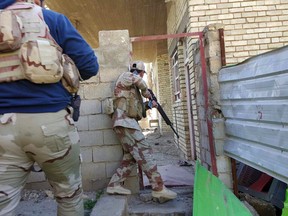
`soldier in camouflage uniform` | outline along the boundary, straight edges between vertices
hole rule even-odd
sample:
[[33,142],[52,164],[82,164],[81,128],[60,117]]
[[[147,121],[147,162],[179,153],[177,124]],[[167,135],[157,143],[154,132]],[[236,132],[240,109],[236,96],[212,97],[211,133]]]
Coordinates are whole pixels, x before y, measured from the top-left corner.
[[[112,117],[113,127],[122,145],[124,152],[123,159],[120,166],[112,177],[107,188],[107,193],[112,194],[124,194],[126,195],[131,194],[131,191],[123,187],[121,184],[129,175],[137,163],[142,169],[148,178],[152,188],[152,196],[156,198],[168,200],[176,198],[177,194],[164,186],[163,181],[160,174],[157,170],[157,166],[154,162],[152,156],[152,150],[145,138],[137,121],[139,121],[144,115],[145,117],[146,108],[143,103],[141,95],[146,98],[152,98],[148,90],[147,91],[147,86],[143,78],[145,71],[145,67],[143,61],[134,61],[131,66],[131,71],[121,74],[116,83],[114,91],[115,100],[114,101],[114,106],[115,110]],[[153,107],[157,106],[156,102],[152,100]]]
[[[8,62],[10,56],[21,50],[22,46],[14,51],[6,52],[0,52],[0,72],[1,76],[0,87],[0,210],[0,216],[14,216],[16,207],[21,197],[21,191],[24,187],[28,176],[35,161],[44,172],[48,181],[52,187],[58,205],[57,216],[84,216],[80,150],[78,133],[68,110],[73,95],[67,91],[61,81],[45,84],[35,83],[14,74],[18,67],[18,72],[24,73],[17,56]],[[98,62],[94,52],[65,16],[50,10],[46,10],[36,5],[18,0],[0,0],[0,10],[7,8],[14,10],[12,13],[7,10],[2,11],[9,15],[14,13],[16,7],[18,19],[24,20],[22,35],[34,34],[38,36],[43,28],[46,36],[49,28],[50,33],[59,46],[63,49],[63,53],[70,56],[75,63],[83,79],[87,79],[98,74]],[[54,54],[45,48],[39,50],[40,56],[44,57],[44,61],[50,63],[52,59],[56,59]],[[1,29],[0,48],[3,48],[3,30],[2,25],[11,25],[12,22],[3,21],[2,13],[0,17]],[[47,42],[42,39],[46,37],[31,38],[40,45],[47,46]],[[42,65],[37,62],[32,62],[31,68],[34,64],[34,71],[41,71]],[[37,52],[31,52],[28,57],[30,61],[34,61]],[[40,0],[35,0],[35,3],[40,4]],[[15,76],[17,81],[9,78]],[[26,40],[31,42],[28,35]],[[13,25],[13,29],[20,25]],[[21,39],[22,45],[26,42]],[[45,72],[43,76],[48,76]],[[11,35],[15,34],[14,30]],[[37,14],[33,11],[37,10]]]

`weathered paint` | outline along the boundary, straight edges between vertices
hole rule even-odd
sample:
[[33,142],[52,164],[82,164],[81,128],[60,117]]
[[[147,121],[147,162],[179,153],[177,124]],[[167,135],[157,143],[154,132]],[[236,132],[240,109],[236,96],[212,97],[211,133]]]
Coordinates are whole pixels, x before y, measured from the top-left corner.
[[224,183],[219,180],[219,179],[206,169],[202,166],[201,166],[197,160],[196,167],[193,203],[193,216],[206,216],[210,215],[219,216],[250,216],[252,215],[248,209],[241,202],[231,191],[231,190],[226,187]]

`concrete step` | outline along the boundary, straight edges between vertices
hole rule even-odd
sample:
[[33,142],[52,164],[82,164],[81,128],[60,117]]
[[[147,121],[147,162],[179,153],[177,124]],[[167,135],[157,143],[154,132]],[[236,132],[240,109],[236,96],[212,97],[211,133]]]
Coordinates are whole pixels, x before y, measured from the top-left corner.
[[184,187],[180,187],[168,188],[174,191],[178,194],[177,198],[162,204],[154,202],[151,195],[151,190],[147,190],[141,191],[139,195],[132,195],[128,197],[128,207],[127,212],[128,212],[127,216],[141,216],[145,215],[154,216],[192,216],[192,206],[193,190],[192,186],[186,186]]
[[103,194],[97,202],[92,211],[90,215],[91,216],[127,216],[127,196],[122,196]]
[[151,189],[146,189],[137,194],[127,196],[121,195],[111,195],[105,194],[100,197],[93,209],[90,216],[142,216],[146,215],[153,216],[191,216],[192,214],[193,186],[186,186],[184,187],[177,187],[169,188],[177,193],[178,195],[176,199],[161,204],[153,201],[151,194]]

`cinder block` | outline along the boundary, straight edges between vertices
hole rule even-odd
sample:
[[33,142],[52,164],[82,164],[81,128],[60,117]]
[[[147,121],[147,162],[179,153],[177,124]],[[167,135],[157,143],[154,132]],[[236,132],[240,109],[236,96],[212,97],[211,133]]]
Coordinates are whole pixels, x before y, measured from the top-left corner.
[[127,30],[110,30],[108,31],[99,31],[99,45],[100,47],[105,46],[130,46],[130,42],[129,31]]
[[99,114],[97,115],[90,115],[88,121],[89,119],[89,130],[94,130],[107,129],[111,129],[112,127],[112,122],[111,117],[105,114]]
[[216,139],[218,140],[214,140],[215,146],[216,155],[219,156],[225,155],[224,154],[224,146],[225,142],[224,140]]
[[219,56],[216,56],[209,58],[209,62],[208,63],[209,69],[211,74],[218,74],[220,69],[222,68],[221,62],[221,58]]
[[82,179],[86,181],[97,181],[95,180],[106,178],[105,165],[105,163],[83,163],[82,166]]
[[93,150],[93,162],[114,162],[122,160],[123,154],[122,146],[118,145],[114,145],[112,146],[94,147]]
[[80,109],[80,113],[82,116],[85,115],[89,115],[98,114],[102,112],[101,107],[101,101],[97,100],[82,100]]
[[[101,66],[101,73],[100,75],[101,77],[103,73],[104,74],[102,71],[105,68],[118,68],[119,66],[128,68],[129,66],[131,54],[129,47],[111,46],[108,46],[104,47],[100,47],[99,52],[99,53],[101,57],[99,62]],[[100,76],[100,80],[102,80],[102,79]]]
[[104,188],[107,187],[108,181],[108,179],[104,176],[102,175],[105,175],[105,165],[104,163],[84,163],[82,166],[82,182],[84,191],[86,191],[99,190]]
[[80,146],[83,147],[97,146],[105,144],[103,142],[103,132],[101,131],[81,131],[79,132],[80,140]]
[[231,162],[229,157],[222,155],[224,156],[217,156],[217,160],[216,161],[217,165],[217,169],[219,173],[231,173]]
[[120,142],[114,131],[111,129],[107,130],[105,130],[103,131],[104,135],[104,145],[119,144],[120,144]]
[[82,162],[87,163],[93,162],[92,161],[92,150],[91,146],[90,148],[85,147],[87,148],[81,148],[81,154]]
[[83,98],[86,99],[91,100],[96,99],[101,100],[108,97],[112,97],[112,92],[110,87],[108,83],[100,83],[99,85],[93,84],[85,85],[84,88],[84,94]]
[[88,122],[88,116],[82,116],[80,115],[79,119],[76,123],[75,121],[75,124],[79,132],[82,131],[87,131],[89,129],[88,125],[89,127]]
[[225,122],[224,118],[214,118],[216,119],[212,119],[213,125],[213,135],[214,139],[222,139],[222,140],[226,138],[225,131]]
[[97,202],[92,211],[90,215],[93,216],[122,216],[127,215],[127,196],[119,196],[107,195],[103,195]]

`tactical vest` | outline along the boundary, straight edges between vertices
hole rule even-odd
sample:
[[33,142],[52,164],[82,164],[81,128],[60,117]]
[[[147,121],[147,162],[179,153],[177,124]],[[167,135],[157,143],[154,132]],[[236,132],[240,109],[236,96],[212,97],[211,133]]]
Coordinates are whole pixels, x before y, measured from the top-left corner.
[[76,92],[79,87],[79,80],[80,74],[73,61],[66,55],[62,55],[62,50],[50,34],[49,29],[44,20],[42,8],[36,5],[22,2],[20,3],[16,3],[3,10],[0,11],[0,82],[9,82],[24,79],[30,80],[31,82],[40,84],[49,83],[56,83],[63,77],[62,82],[65,88],[70,92]]
[[143,117],[145,118],[146,117],[146,113],[140,92],[138,88],[133,85],[130,90],[124,91],[126,90],[122,90],[121,92],[121,96],[123,97],[119,97],[115,99],[115,108],[118,108],[125,111],[128,117],[136,119],[137,121],[142,119]]

